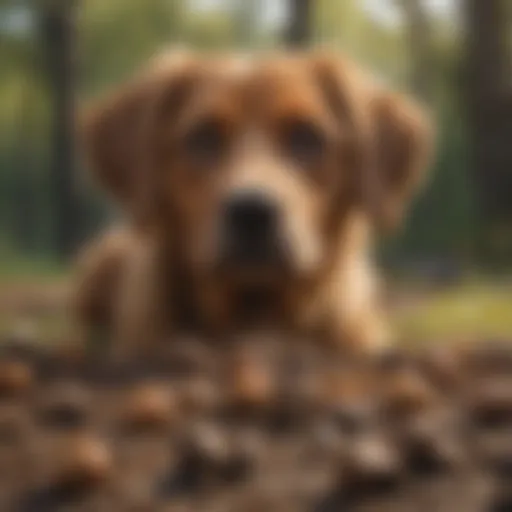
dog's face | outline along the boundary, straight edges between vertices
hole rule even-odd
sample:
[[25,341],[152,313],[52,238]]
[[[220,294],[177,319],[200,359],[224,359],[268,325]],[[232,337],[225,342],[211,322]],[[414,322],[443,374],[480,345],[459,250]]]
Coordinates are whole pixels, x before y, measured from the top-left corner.
[[208,272],[215,270],[243,280],[272,279],[289,273],[304,275],[315,271],[322,263],[328,218],[336,204],[335,195],[343,186],[344,173],[338,169],[340,130],[312,75],[302,63],[273,61],[254,66],[247,62],[222,60],[204,69],[178,118],[169,120],[169,153],[163,164],[165,179],[166,199],[179,220],[180,229],[184,230],[189,259]]
[[348,62],[333,57],[289,55],[256,59],[180,56],[160,60],[137,81],[96,109],[85,128],[94,165],[103,181],[132,214],[168,228],[184,257],[198,273],[215,273],[247,283],[281,279],[285,276],[309,277],[324,267],[342,233],[344,220],[352,210],[367,211],[369,216],[396,217],[422,173],[428,130],[419,111],[403,99],[378,89]]

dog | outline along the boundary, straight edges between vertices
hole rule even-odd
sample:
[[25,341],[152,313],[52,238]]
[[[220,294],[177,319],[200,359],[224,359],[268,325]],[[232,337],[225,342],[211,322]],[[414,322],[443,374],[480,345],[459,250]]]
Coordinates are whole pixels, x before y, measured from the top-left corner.
[[318,332],[347,351],[373,351],[386,347],[389,337],[379,297],[378,277],[372,263],[372,246],[378,234],[396,228],[424,179],[432,152],[433,126],[423,109],[410,99],[383,86],[346,57],[324,51],[253,56],[200,55],[173,51],[155,59],[129,82],[91,107],[83,123],[83,141],[93,175],[126,213],[126,224],[103,235],[83,254],[76,291],[76,311],[85,330],[102,323],[108,327],[116,347],[131,354],[150,350],[179,329],[190,328],[221,335],[265,325],[301,332]]

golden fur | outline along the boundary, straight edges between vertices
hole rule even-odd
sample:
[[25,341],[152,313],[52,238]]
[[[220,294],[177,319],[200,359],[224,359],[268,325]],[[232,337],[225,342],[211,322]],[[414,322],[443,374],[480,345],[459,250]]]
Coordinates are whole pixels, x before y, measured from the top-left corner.
[[[430,126],[420,108],[411,101],[377,85],[351,62],[335,54],[291,54],[246,58],[179,53],[158,58],[134,80],[100,102],[89,113],[84,124],[84,141],[94,174],[106,190],[122,205],[128,220],[122,231],[111,231],[85,253],[77,296],[78,316],[85,330],[96,324],[99,316],[109,325],[117,348],[129,351],[147,350],[192,318],[194,325],[213,333],[228,333],[239,327],[237,306],[243,290],[261,287],[270,292],[266,319],[276,326],[300,330],[319,329],[344,348],[371,350],[385,344],[386,330],[378,299],[378,285],[370,257],[375,231],[397,225],[425,172],[432,139]],[[285,269],[269,266],[249,270],[232,265],[218,269],[219,254],[224,246],[219,227],[223,198],[248,189],[260,191],[280,204],[280,237],[286,241],[288,261]]]

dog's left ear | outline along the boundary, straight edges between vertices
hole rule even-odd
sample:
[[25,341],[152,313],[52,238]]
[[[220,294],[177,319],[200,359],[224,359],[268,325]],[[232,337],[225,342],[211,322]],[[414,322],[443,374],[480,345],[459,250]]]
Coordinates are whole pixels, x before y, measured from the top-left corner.
[[360,206],[369,212],[377,226],[388,230],[394,228],[399,224],[412,197],[418,189],[426,174],[433,145],[433,130],[426,114],[416,103],[401,95],[389,92],[376,84],[374,80],[350,60],[339,55],[322,54],[312,57],[313,68],[332,111],[342,127],[353,134],[352,141],[357,157],[353,171],[353,196]]
[[426,176],[433,150],[433,130],[431,122],[421,107],[411,100],[399,94],[387,92],[376,92],[369,102],[371,126],[371,136],[373,149],[370,158],[369,165],[374,167],[370,171],[370,178],[377,181],[375,189],[370,195],[372,202],[376,202],[375,207],[378,224],[386,229],[392,229],[399,225],[410,202],[414,195],[420,188]]

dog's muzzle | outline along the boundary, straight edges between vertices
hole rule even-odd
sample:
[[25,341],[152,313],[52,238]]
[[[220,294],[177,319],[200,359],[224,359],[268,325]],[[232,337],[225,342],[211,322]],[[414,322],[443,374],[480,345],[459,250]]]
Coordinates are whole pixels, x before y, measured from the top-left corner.
[[223,206],[223,224],[225,239],[225,262],[229,264],[247,268],[275,266],[283,259],[282,243],[279,231],[280,219],[279,206],[276,201],[262,192],[251,190],[238,191],[227,198]]

